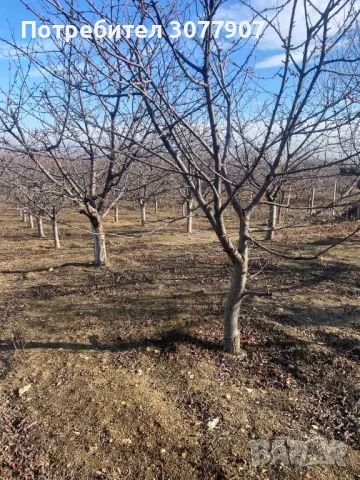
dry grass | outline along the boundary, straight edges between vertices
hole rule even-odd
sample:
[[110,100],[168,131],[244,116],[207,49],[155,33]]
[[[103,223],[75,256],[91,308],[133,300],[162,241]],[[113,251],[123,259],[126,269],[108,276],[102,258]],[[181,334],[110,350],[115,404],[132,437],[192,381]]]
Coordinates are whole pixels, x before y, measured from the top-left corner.
[[[151,236],[128,238],[132,233],[141,234],[137,212],[127,208],[118,227],[109,218],[106,230],[123,236],[109,238],[108,247],[111,266],[98,271],[91,267],[92,247],[85,219],[67,211],[63,217],[67,223],[79,225],[83,230],[59,228],[63,247],[59,253],[53,249],[51,239],[39,240],[11,209],[7,209],[0,219],[2,260],[0,269],[1,303],[0,365],[2,369],[1,392],[1,434],[0,479],[14,478],[63,480],[187,479],[349,479],[360,478],[359,429],[359,411],[355,405],[360,398],[359,356],[360,270],[359,238],[354,237],[319,262],[300,264],[261,256],[267,283],[274,295],[269,299],[250,299],[244,305],[241,320],[242,339],[248,357],[241,361],[223,354],[221,340],[223,306],[231,269],[204,220],[195,220],[195,234],[185,235],[180,224],[173,224]],[[281,466],[252,467],[250,452],[250,439],[286,437],[303,440],[319,434],[349,443],[345,467],[316,466],[304,468]],[[296,251],[298,246],[310,252],[351,230],[353,225],[345,223],[284,232],[274,241],[285,244],[286,251]],[[211,432],[203,424],[215,416],[221,418],[218,427]],[[259,273],[250,282],[257,288],[265,288],[265,277]],[[252,274],[259,271],[259,255],[252,252]],[[17,389],[28,384],[33,386],[26,394],[18,398]],[[159,225],[151,214],[147,232]]]

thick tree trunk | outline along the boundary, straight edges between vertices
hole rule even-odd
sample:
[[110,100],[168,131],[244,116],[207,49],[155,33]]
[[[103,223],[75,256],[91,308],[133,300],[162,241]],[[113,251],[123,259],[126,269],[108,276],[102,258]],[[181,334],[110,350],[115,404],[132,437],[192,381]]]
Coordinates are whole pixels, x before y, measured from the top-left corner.
[[274,230],[276,223],[276,206],[271,201],[268,206],[268,214],[267,229],[265,237],[265,240],[272,240],[274,235]]
[[90,220],[92,227],[93,234],[94,252],[94,265],[97,267],[105,266],[107,264],[106,249],[106,244],[105,235],[101,219],[100,217],[92,216]]
[[235,263],[233,267],[233,274],[230,289],[225,307],[224,328],[224,335],[225,351],[230,354],[237,355],[241,354],[240,335],[238,322],[241,304],[246,285],[248,272],[248,247],[246,237],[248,218],[245,217],[241,222],[239,240],[239,253],[242,255],[243,259],[241,263]]
[[55,249],[60,249],[60,244],[58,230],[58,225],[56,215],[53,215],[53,217],[51,217],[52,225],[53,237],[54,245]]
[[193,202],[190,198],[190,200],[188,200],[186,204],[187,212],[187,226],[186,231],[191,234],[192,232],[193,217],[192,212]]
[[29,225],[32,230],[34,227],[33,217],[32,214],[29,214]]
[[141,222],[141,226],[145,226],[146,222],[146,203],[142,201],[140,204]]
[[43,226],[43,221],[41,216],[37,216],[36,218],[37,222],[37,229],[38,237],[42,238],[46,238],[45,237]]
[[118,205],[116,205],[114,209],[114,219],[115,223],[118,223],[119,221],[119,216]]

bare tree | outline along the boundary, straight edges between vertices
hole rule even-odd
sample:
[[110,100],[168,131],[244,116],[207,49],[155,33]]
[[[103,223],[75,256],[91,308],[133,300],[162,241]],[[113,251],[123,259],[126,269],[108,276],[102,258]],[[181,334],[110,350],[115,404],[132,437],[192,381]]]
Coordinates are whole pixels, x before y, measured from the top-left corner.
[[129,183],[128,192],[131,198],[137,202],[140,208],[141,227],[146,225],[146,207],[148,202],[152,200],[158,201],[156,200],[170,190],[169,189],[169,185],[167,181],[168,173],[156,168],[156,162],[152,161],[148,163],[144,163],[144,156],[142,160],[133,165],[129,177]]
[[[344,92],[334,88],[327,70],[334,64],[340,69],[343,63],[358,62],[358,57],[346,57],[337,47],[358,16],[353,2],[331,2],[321,11],[305,11],[305,35],[300,40],[294,37],[294,19],[299,8],[297,1],[291,2],[291,14],[287,25],[279,26],[278,17],[289,2],[267,14],[245,4],[256,18],[262,18],[284,46],[284,61],[279,70],[280,79],[271,90],[263,84],[267,99],[254,105],[254,98],[258,96],[258,76],[255,72],[252,54],[257,44],[251,40],[234,40],[224,47],[224,42],[215,38],[213,26],[211,22],[203,40],[196,36],[192,42],[181,37],[173,40],[168,33],[168,19],[181,7],[174,3],[167,7],[162,7],[151,1],[139,10],[139,18],[162,25],[163,36],[160,40],[127,41],[132,55],[125,57],[122,51],[116,49],[116,55],[121,56],[129,71],[128,83],[143,96],[148,114],[168,156],[165,160],[177,172],[181,173],[209,221],[221,244],[234,266],[233,277],[225,310],[224,335],[226,352],[240,353],[240,336],[238,322],[241,302],[246,295],[268,294],[246,289],[248,274],[249,243],[265,248],[252,237],[250,226],[251,213],[266,194],[278,177],[293,175],[301,171],[314,170],[342,162],[351,156],[340,151],[336,131],[341,123],[345,123]],[[204,0],[196,3],[201,19],[212,22],[224,3]],[[239,220],[239,237],[235,245],[227,232],[224,212],[229,207],[233,208]],[[250,181],[258,189],[251,201],[245,202],[240,193]],[[237,56],[241,42],[250,47],[247,55]],[[110,55],[110,45],[104,42],[100,53]],[[204,184],[213,192],[211,198],[204,198]],[[184,5],[180,15],[184,21],[189,18]],[[237,172],[236,181],[229,175],[230,167]],[[115,23],[116,19],[110,17],[107,22]],[[327,152],[336,150],[336,156]],[[204,157],[210,158],[210,162],[204,162]]]
[[[250,3],[241,1],[244,13],[251,20],[263,20],[267,26],[259,39],[244,35],[230,39],[216,34],[214,22],[229,3],[223,0],[199,0],[187,3],[173,2],[162,5],[155,1],[126,3],[122,8],[114,8],[105,1],[94,2],[87,0],[83,8],[67,2],[62,6],[55,0],[42,0],[46,15],[37,15],[43,22],[54,23],[61,17],[78,26],[90,24],[93,18],[104,18],[109,25],[127,24],[161,25],[162,36],[149,38],[124,37],[119,41],[106,37],[98,41],[92,37],[87,42],[96,53],[95,74],[112,83],[113,89],[120,87],[135,98],[141,98],[159,143],[158,148],[146,147],[147,152],[157,156],[167,168],[182,177],[208,220],[222,247],[234,266],[229,294],[225,307],[224,332],[225,350],[234,354],[241,354],[238,318],[243,299],[250,295],[268,295],[269,291],[255,291],[247,289],[249,253],[249,246],[253,245],[275,255],[288,256],[280,250],[271,249],[254,238],[250,222],[252,214],[280,178],[329,168],[349,160],[356,154],[341,147],[338,133],[357,117],[358,111],[348,112],[346,101],[348,86],[345,81],[341,89],[334,79],[335,74],[351,64],[358,68],[359,58],[343,40],[353,27],[359,14],[355,0],[332,0],[320,7],[308,2],[300,3],[294,0],[261,11]],[[257,62],[255,53],[259,44],[270,38],[275,39],[282,48],[281,62],[277,70],[266,77]],[[176,39],[169,34],[173,17],[191,21],[194,10],[201,20],[210,23],[203,38],[198,33],[191,38],[179,35]],[[237,239],[233,239],[229,233],[225,212],[231,208],[237,217]],[[143,147],[140,139],[122,131],[121,137]],[[302,32],[295,30],[299,14],[302,20]],[[82,49],[74,40],[70,46],[75,50]],[[290,258],[305,259],[309,257],[298,255]],[[253,195],[249,198],[249,189],[253,187]],[[74,79],[68,81],[74,87]]]
[[54,245],[56,249],[60,248],[60,244],[57,219],[59,213],[64,205],[65,197],[41,171],[33,168],[32,162],[25,158],[13,158],[11,163],[8,164],[0,180],[1,191],[7,200],[21,208],[28,213],[30,227],[33,228],[33,216],[35,216],[37,225],[37,233],[40,238],[45,238],[43,222],[43,218],[48,216],[51,221]]
[[[17,63],[16,78],[12,81],[8,92],[2,92],[5,99],[1,106],[2,144],[6,151],[30,159],[35,167],[50,181],[60,194],[72,201],[89,220],[93,234],[94,250],[94,262],[96,266],[106,265],[107,261],[103,220],[112,208],[117,205],[124,192],[128,170],[140,148],[132,139],[139,143],[147,135],[141,110],[141,103],[138,96],[128,96],[122,86],[102,81],[93,63],[89,45],[80,52],[54,38],[58,53],[45,57],[43,69],[35,85],[30,74],[31,69],[37,67],[34,61],[26,69],[20,59]],[[36,53],[29,47],[27,54],[30,59],[36,59]],[[54,75],[46,75],[45,70],[54,68]],[[86,92],[82,90],[81,85],[86,85]]]

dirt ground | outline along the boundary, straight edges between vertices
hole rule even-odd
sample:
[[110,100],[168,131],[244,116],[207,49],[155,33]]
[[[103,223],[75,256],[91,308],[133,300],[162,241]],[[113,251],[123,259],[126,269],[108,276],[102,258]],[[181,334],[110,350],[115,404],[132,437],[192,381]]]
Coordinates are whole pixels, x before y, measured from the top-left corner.
[[[106,223],[106,230],[119,236],[108,237],[108,254],[112,265],[100,270],[92,267],[92,246],[86,219],[75,212],[65,212],[61,219],[84,230],[60,226],[61,251],[53,250],[49,224],[45,225],[48,237],[41,241],[13,209],[3,207],[0,219],[0,288],[1,294],[0,379],[0,479],[103,480],[147,479],[172,480],[286,479],[343,480],[360,478],[360,277],[360,238],[355,237],[328,253],[321,260],[301,263],[270,257],[259,251],[251,251],[251,287],[272,291],[272,297],[247,299],[244,304],[240,323],[245,359],[237,359],[222,352],[222,320],[231,267],[206,223],[195,219],[193,235],[184,234],[184,225],[172,224],[153,235],[131,238],[158,227],[157,215],[149,215],[149,224],[141,230],[138,213],[128,206],[120,210],[120,222],[117,226],[110,217]],[[288,465],[279,463],[254,466],[251,459],[250,440],[283,438],[306,441],[320,436],[347,443],[346,465]],[[354,229],[354,222],[283,231],[277,235],[272,248],[284,243],[287,252],[316,252]],[[208,428],[207,422],[216,417],[219,422],[214,429]],[[29,385],[30,389],[20,396],[18,389]]]

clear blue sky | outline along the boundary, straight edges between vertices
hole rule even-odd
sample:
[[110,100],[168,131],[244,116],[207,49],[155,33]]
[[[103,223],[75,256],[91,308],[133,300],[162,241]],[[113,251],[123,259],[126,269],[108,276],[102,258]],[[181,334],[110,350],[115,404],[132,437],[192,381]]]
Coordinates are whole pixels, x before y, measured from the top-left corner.
[[[30,11],[25,8],[19,0],[0,0],[0,37],[3,38],[10,39],[13,32],[18,42],[21,42],[21,25],[22,21],[33,20],[33,16]],[[7,56],[9,48],[4,45],[0,44],[0,87],[7,85],[9,76],[9,59],[5,57]]]
[[32,16],[30,12],[21,4],[20,0],[2,0],[0,3],[0,32],[2,36],[3,36],[9,33],[9,28],[7,22],[8,21],[15,27],[17,26],[21,33],[21,22],[28,19],[31,20]]
[[19,40],[21,39],[21,21],[34,20],[32,13],[23,6],[20,0],[0,0],[0,33],[1,37],[7,38],[10,34],[10,27],[13,28]]

